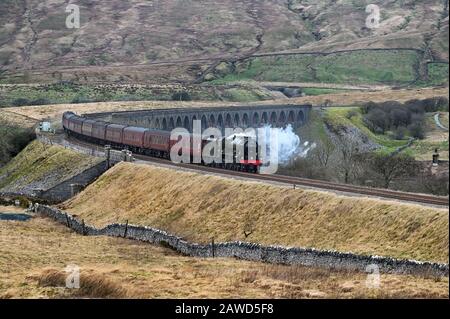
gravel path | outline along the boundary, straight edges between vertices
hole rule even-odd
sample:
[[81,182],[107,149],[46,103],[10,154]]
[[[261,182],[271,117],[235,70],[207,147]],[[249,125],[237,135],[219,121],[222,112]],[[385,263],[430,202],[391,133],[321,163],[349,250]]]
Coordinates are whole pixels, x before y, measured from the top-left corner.
[[438,114],[435,114],[434,119],[436,124],[439,128],[443,130],[448,131],[448,128],[443,125],[440,121],[439,116],[440,118],[440,113],[436,113]]

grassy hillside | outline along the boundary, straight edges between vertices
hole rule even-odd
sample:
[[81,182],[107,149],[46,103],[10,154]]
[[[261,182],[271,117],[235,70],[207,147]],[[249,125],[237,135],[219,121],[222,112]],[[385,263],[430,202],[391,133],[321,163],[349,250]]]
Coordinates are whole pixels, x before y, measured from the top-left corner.
[[63,147],[46,145],[37,141],[31,143],[6,165],[0,169],[0,190],[17,191],[29,190],[34,187],[42,189],[46,189],[52,187],[66,179],[99,162],[100,159],[81,154]]
[[182,100],[195,100],[207,101],[216,100],[241,102],[252,101],[267,100],[273,98],[271,92],[255,85],[236,85],[230,86],[226,85],[208,86],[204,85],[200,86],[187,86],[175,84],[171,85],[120,85],[116,84],[100,85],[84,84],[84,85],[68,82],[61,82],[56,84],[42,85],[0,85],[0,107],[35,105],[62,104],[74,103],[75,104],[93,102],[118,101],[156,101],[161,100],[172,101],[180,101],[180,95],[183,93]]
[[[366,274],[300,267],[280,266],[226,259],[204,259],[179,256],[167,249],[133,241],[107,237],[86,237],[78,235],[47,219],[34,218],[26,222],[0,221],[0,269],[0,298],[68,298],[79,297],[102,298],[356,298],[448,298],[448,278],[427,278],[407,276],[381,275],[382,289],[366,289]],[[66,275],[64,270],[69,264],[80,266],[80,289],[64,289]],[[0,207],[0,212],[19,212],[15,207]]]
[[[63,80],[71,80],[84,82],[101,81],[131,82],[136,81],[193,81],[201,77],[205,70],[219,60],[228,61],[258,53],[301,50],[306,51],[332,51],[345,49],[386,48],[431,48],[433,60],[448,60],[448,11],[444,0],[367,1],[299,0],[250,1],[232,0],[221,1],[205,0],[125,1],[113,0],[102,3],[90,0],[79,1],[81,24],[80,29],[69,29],[65,27],[67,0],[46,0],[35,3],[21,1],[5,0],[0,3],[0,19],[3,23],[0,27],[0,82],[51,82]],[[391,81],[403,81],[410,77],[410,62],[417,57],[401,56],[407,61],[399,65],[392,64],[389,57],[380,70],[372,69],[366,72],[353,64],[353,76],[379,81],[385,77]],[[343,81],[348,79],[343,69],[358,58],[345,56],[324,63],[340,75],[331,79],[329,74],[318,76],[329,81]],[[371,30],[366,27],[365,22],[368,15],[365,10],[367,4],[378,4],[381,10],[380,28]],[[401,74],[389,73],[388,65],[394,66]],[[173,61],[169,64],[161,64],[162,61]]]
[[321,82],[328,83],[363,84],[385,84],[394,85],[411,83],[418,77],[414,68],[420,58],[418,53],[414,51],[387,51],[365,51],[326,55],[328,56],[306,55],[299,55],[272,57],[260,57],[250,59],[237,67],[236,71],[216,81],[217,83],[230,82],[238,80],[251,79],[261,81]]
[[[159,168],[144,165],[120,164],[105,174],[78,196],[63,206],[71,212],[97,225],[128,221],[135,224],[148,225],[166,230],[193,241],[209,242],[213,236],[217,241],[242,240],[263,243],[337,250],[444,262],[448,262],[448,210],[370,199],[352,198],[326,193],[299,189],[295,190],[251,182],[245,182]],[[250,231],[251,235],[246,238],[244,232]]]
[[431,63],[429,64],[428,65],[428,73],[429,79],[428,84],[435,85],[440,85],[444,83],[448,83],[449,71],[449,66],[448,64],[438,63]]
[[[363,116],[360,109],[356,107],[339,107],[337,108],[331,108],[327,109],[322,118],[317,118],[318,123],[316,125],[322,125],[326,122],[336,127],[341,126],[352,126],[357,128],[363,133],[372,141],[383,147],[379,150],[388,153],[392,153],[397,149],[408,144],[409,137],[405,136],[403,140],[397,140],[392,137],[388,131],[386,134],[376,134],[367,127],[363,120]],[[434,113],[428,113],[425,115],[424,126],[425,138],[414,142],[412,146],[403,151],[413,156],[418,160],[426,160],[430,161],[435,149],[438,148],[441,154],[440,160],[448,160],[448,156],[449,146],[448,142],[449,138],[448,132],[446,132],[437,127],[434,120]],[[448,117],[448,112],[442,112],[443,123]],[[354,115],[350,119],[348,115],[350,112]]]
[[[398,148],[407,144],[409,139],[406,136],[404,140],[396,140],[392,138],[386,134],[376,134],[367,127],[363,121],[363,115],[359,107],[340,107],[338,108],[333,108],[327,109],[324,117],[324,121],[336,127],[341,126],[352,126],[357,128],[369,138],[369,139],[383,147],[383,151],[388,153],[394,151]],[[351,111],[354,115],[350,118],[348,118],[348,115]]]

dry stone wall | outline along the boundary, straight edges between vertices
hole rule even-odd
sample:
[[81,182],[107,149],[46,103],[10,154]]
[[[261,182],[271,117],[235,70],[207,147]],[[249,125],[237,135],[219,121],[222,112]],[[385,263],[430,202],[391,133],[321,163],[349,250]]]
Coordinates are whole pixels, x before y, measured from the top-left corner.
[[45,205],[35,204],[34,209],[36,213],[53,219],[83,235],[97,236],[101,235],[119,237],[167,246],[185,255],[189,256],[206,258],[211,257],[224,257],[278,264],[295,265],[362,271],[366,271],[367,267],[373,270],[375,264],[381,273],[408,274],[423,275],[448,276],[448,264],[414,261],[416,260],[403,260],[386,257],[357,255],[352,253],[345,253],[305,248],[290,248],[274,246],[264,246],[257,244],[241,242],[231,242],[211,244],[205,244],[189,243],[181,238],[160,230],[149,227],[124,224],[112,224],[100,229],[91,226],[62,211]]
[[54,203],[62,202],[74,196],[73,189],[73,185],[79,185],[81,189],[85,187],[93,182],[106,171],[108,170],[108,167],[106,161],[103,161],[93,166],[53,187],[36,195],[39,196],[38,197]]

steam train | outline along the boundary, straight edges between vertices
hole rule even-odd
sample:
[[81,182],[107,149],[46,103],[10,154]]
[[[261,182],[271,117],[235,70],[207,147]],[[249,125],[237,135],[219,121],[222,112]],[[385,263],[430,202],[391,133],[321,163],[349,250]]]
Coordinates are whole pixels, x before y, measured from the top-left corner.
[[[187,152],[189,157],[190,163],[194,163],[196,158],[201,159],[198,164],[239,171],[258,173],[262,162],[259,158],[260,150],[257,142],[254,137],[236,134],[218,139],[204,138],[200,138],[200,142],[198,147],[194,147],[194,137],[191,133],[189,136],[179,136],[178,140],[171,140],[171,132],[167,131],[137,127],[111,123],[100,120],[89,119],[84,117],[79,116],[72,112],[64,112],[62,119],[62,126],[67,135],[88,142],[101,145],[110,145],[112,148],[121,150],[126,149],[138,154],[146,155],[161,158],[171,159],[171,148],[180,141],[183,137],[190,141]],[[215,147],[222,148],[220,161],[210,153],[205,156],[204,148],[208,145],[211,146],[211,142]],[[232,152],[228,152],[231,148]]]

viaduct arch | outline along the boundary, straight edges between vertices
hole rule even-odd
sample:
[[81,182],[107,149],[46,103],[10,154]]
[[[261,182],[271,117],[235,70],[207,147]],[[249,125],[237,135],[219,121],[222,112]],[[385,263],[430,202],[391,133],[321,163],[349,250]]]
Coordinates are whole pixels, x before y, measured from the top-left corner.
[[170,109],[162,109],[133,111],[87,114],[86,116],[92,118],[100,118],[115,123],[164,130],[171,130],[176,127],[182,127],[190,131],[193,129],[193,120],[201,120],[201,125],[203,129],[210,127],[216,127],[220,129],[241,127],[245,129],[251,127],[256,128],[269,124],[275,127],[284,127],[289,124],[295,127],[299,127],[308,121],[312,105],[260,105],[258,106],[235,106],[213,107]]

